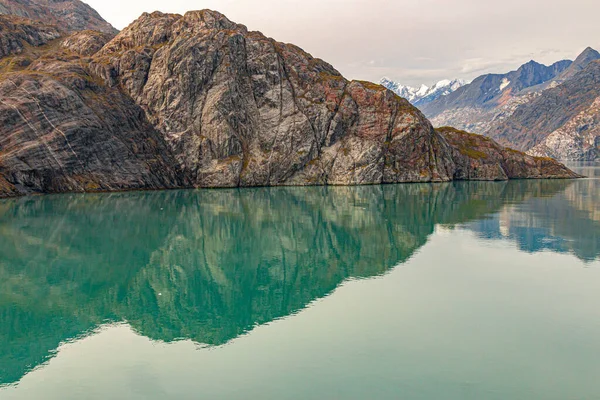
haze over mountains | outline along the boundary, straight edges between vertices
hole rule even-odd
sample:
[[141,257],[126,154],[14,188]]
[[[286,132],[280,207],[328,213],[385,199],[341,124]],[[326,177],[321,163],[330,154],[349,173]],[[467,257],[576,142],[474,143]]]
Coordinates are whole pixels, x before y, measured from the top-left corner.
[[430,101],[412,100],[436,126],[452,126],[469,131],[487,135],[505,145],[534,155],[566,160],[594,160],[600,157],[599,121],[600,83],[597,72],[600,67],[600,53],[588,47],[574,61],[563,60],[547,66],[531,61],[506,74],[487,74],[479,77],[469,84],[461,86]]

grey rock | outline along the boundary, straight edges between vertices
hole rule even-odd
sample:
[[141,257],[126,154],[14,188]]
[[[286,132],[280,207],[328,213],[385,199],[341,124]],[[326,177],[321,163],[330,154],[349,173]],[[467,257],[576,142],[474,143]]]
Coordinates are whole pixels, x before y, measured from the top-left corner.
[[[424,115],[406,101],[378,84],[346,80],[330,65],[293,45],[280,43],[232,22],[217,12],[205,10],[180,15],[157,13],[145,14],[97,51],[106,36],[84,31],[27,52],[30,62],[18,68],[0,68],[0,195],[74,191],[101,191],[187,187],[228,187],[284,185],[347,185],[410,182],[437,182],[455,179],[508,179],[513,174],[457,175],[457,168],[472,169],[468,156],[455,152],[456,143],[433,129]],[[577,176],[554,161],[557,173],[523,166],[523,177],[573,177]]]
[[0,0],[0,14],[14,15],[55,25],[68,32],[74,32],[84,30],[94,30],[115,35],[118,31],[102,18],[97,11],[85,3],[78,0]]
[[[520,150],[527,151],[539,145],[554,132],[562,128],[568,129],[569,122],[587,110],[589,115],[594,115],[593,107],[597,98],[600,97],[600,61],[594,61],[572,78],[559,86],[546,90],[534,100],[517,108],[513,115],[501,123],[491,128],[487,134],[504,145],[510,145]],[[571,124],[570,135],[579,135],[577,124]],[[585,125],[580,128],[585,130]]]
[[0,58],[6,57],[12,55],[23,53],[28,46],[41,46],[51,41],[60,37],[60,33],[58,28],[38,22],[22,18],[9,16],[0,15]]
[[104,45],[114,37],[114,35],[97,31],[87,30],[74,33],[61,42],[62,47],[83,56],[92,56],[105,46]]

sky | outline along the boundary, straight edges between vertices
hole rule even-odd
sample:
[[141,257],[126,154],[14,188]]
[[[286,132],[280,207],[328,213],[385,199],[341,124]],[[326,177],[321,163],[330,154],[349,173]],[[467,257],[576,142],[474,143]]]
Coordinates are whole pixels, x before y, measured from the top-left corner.
[[153,0],[85,0],[118,29],[122,29],[144,12],[158,11],[179,13],[207,8],[219,11],[235,22],[246,25],[250,30],[257,30],[279,41],[294,43],[313,55],[327,61],[348,78],[378,82],[384,75],[406,85],[432,84],[442,79],[460,78],[470,80],[487,72],[505,73],[532,59],[547,64],[563,59],[573,59],[589,45],[600,50],[600,1],[596,0],[355,0]]

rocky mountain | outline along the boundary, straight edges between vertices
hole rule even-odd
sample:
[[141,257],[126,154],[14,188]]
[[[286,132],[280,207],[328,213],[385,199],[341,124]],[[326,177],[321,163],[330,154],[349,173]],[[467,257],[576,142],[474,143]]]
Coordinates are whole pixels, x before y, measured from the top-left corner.
[[86,30],[94,30],[115,35],[118,31],[107,22],[90,6],[78,0],[0,0],[0,14],[14,15],[55,25],[64,30],[71,32]]
[[495,119],[506,106],[510,107],[524,90],[548,81],[558,76],[571,65],[572,61],[560,61],[548,67],[531,60],[515,71],[504,74],[488,74],[478,77],[471,83],[460,88],[454,92],[422,106],[420,108],[432,121],[435,126],[453,125],[458,128],[482,132],[482,124],[489,124],[491,120]]
[[[420,111],[384,87],[367,82],[346,80],[332,66],[293,45],[277,42],[232,21],[215,11],[203,10],[184,14],[146,13],[115,37],[92,31],[81,31],[52,40],[46,25],[31,22],[27,38],[17,30],[2,32],[3,42],[24,44],[0,60],[0,194],[4,196],[38,192],[99,191],[185,187],[224,187],[290,185],[345,185],[383,183],[447,181],[457,178],[504,179],[515,177],[576,177],[574,173],[557,163],[520,155],[518,168],[505,167],[514,161],[497,156],[498,149],[479,144],[484,138],[438,133]],[[497,167],[485,163],[487,173],[474,171],[488,157]],[[467,151],[471,144],[494,154]],[[4,16],[17,24],[21,17]],[[43,38],[39,43],[27,41],[30,37]]]
[[[595,129],[597,106],[593,101],[598,88],[586,86],[594,83],[586,69],[600,58],[600,53],[588,47],[578,56],[574,62],[562,61],[547,67],[532,61],[513,72],[502,75],[491,74],[480,77],[453,93],[421,106],[421,110],[430,118],[435,126],[449,125],[487,135],[500,141],[502,145],[509,146],[536,156],[544,156],[567,160],[593,160],[598,157],[597,142],[598,135]],[[577,79],[582,81],[571,86],[580,88],[585,94],[575,95],[571,87],[560,91],[553,90],[557,87]],[[538,108],[542,104],[552,110],[552,115]],[[539,121],[533,122],[538,111]],[[540,126],[547,124],[541,131]],[[523,118],[529,119],[524,123]]]
[[431,87],[422,84],[419,88],[404,86],[386,77],[381,79],[380,84],[390,90],[402,97],[407,99],[412,104],[419,107],[437,99],[440,97],[445,96],[455,91],[461,87],[467,84],[467,81],[459,79],[449,80],[443,80],[438,82]]
[[41,46],[61,36],[60,31],[56,27],[27,19],[15,17],[7,17],[0,14],[0,59],[14,54],[18,54],[24,52],[29,47]]
[[588,47],[576,58],[574,62],[555,79],[551,80],[551,82],[548,86],[543,88],[553,87],[566,81],[572,78],[579,72],[586,68],[592,61],[600,60],[600,53],[590,47]]
[[578,160],[594,160],[600,157],[600,129],[598,123],[600,119],[600,61],[593,61],[567,81],[553,88],[547,89],[530,102],[519,106],[509,118],[494,126],[488,131],[488,135],[503,143],[533,154],[563,159]]

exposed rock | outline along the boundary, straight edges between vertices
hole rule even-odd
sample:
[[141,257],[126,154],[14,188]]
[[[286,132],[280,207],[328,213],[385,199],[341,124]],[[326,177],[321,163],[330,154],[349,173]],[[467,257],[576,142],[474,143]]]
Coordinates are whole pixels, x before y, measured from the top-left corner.
[[115,35],[118,31],[102,18],[95,10],[85,3],[78,0],[0,0],[0,14],[6,14],[15,15],[55,25],[68,32],[74,32],[84,30],[94,30]]
[[[554,88],[546,90],[534,100],[517,108],[511,117],[489,130],[488,135],[505,145],[510,145],[520,150],[526,151],[535,147],[543,142],[554,132],[564,127],[558,134],[563,135],[568,132],[569,136],[576,137],[580,134],[577,131],[578,122],[568,123],[581,115],[594,115],[593,104],[600,95],[600,61],[594,61],[568,81]],[[562,158],[569,155],[568,154],[556,154]]]
[[449,108],[430,120],[434,126],[452,126],[465,131],[486,133],[493,127],[510,117],[518,108],[518,107],[531,101],[540,95],[540,93],[534,92],[508,98],[504,104],[496,107],[489,108],[471,107]]
[[128,97],[117,90],[98,85],[95,79],[84,70],[77,58],[65,62],[66,55],[59,53],[54,55],[46,54],[42,59],[34,60],[25,70],[0,74],[0,195],[12,195],[36,192],[95,191],[133,189],[153,189],[179,187],[185,184],[162,136],[145,120],[143,111]]
[[421,107],[435,126],[453,126],[461,129],[483,133],[497,140],[502,144],[536,155],[547,156],[563,160],[593,160],[598,158],[599,132],[592,127],[597,119],[598,108],[591,105],[600,94],[600,82],[598,73],[600,53],[588,47],[572,62],[559,62],[548,68],[531,61],[513,73],[502,75],[486,75],[448,95]]
[[[217,12],[205,10],[180,15],[156,13],[143,15],[98,51],[106,36],[91,31],[81,32],[47,46],[27,50],[28,63],[16,67],[0,61],[0,105],[0,196],[39,192],[94,191],[188,187],[222,187],[288,185],[346,185],[409,182],[435,182],[472,177],[478,179],[507,179],[499,175],[475,173],[464,154],[458,156],[446,139],[433,129],[427,118],[405,100],[381,86],[367,82],[347,81],[333,67],[292,45],[280,43],[228,20]],[[573,177],[569,170],[546,171],[526,165],[522,174],[505,174],[520,177]]]
[[530,90],[539,92],[543,90],[555,87],[571,79],[588,66],[592,62],[600,59],[600,53],[590,47],[588,47],[578,56],[572,64],[557,77],[540,85],[530,88]]
[[104,45],[114,37],[114,35],[96,31],[87,30],[75,33],[63,40],[61,44],[64,48],[83,56],[91,56],[98,52]]
[[452,146],[453,157],[456,167],[453,178],[457,180],[500,180],[530,178],[563,178],[568,177],[575,178],[580,177],[558,162],[550,158],[534,157],[512,149],[502,147],[488,137],[470,133],[447,127],[437,129]]
[[539,156],[551,157],[556,159],[584,161],[592,161],[600,158],[600,97],[598,97],[589,108],[586,109],[551,134],[542,142],[528,151],[528,154]]
[[254,186],[292,184],[348,184],[446,180],[450,178],[449,161],[443,153],[437,154],[436,135],[425,118],[405,100],[378,85],[361,82],[348,82],[333,67],[292,45],[280,43],[232,22],[219,13],[203,10],[180,16],[160,13],[146,14],[125,29],[96,55],[94,69],[110,85],[118,85],[146,110],[148,118],[165,136],[170,143],[183,169],[197,186]]
[[18,17],[0,15],[0,58],[21,53],[29,46],[40,46],[60,37],[60,31],[55,27],[38,22]]

